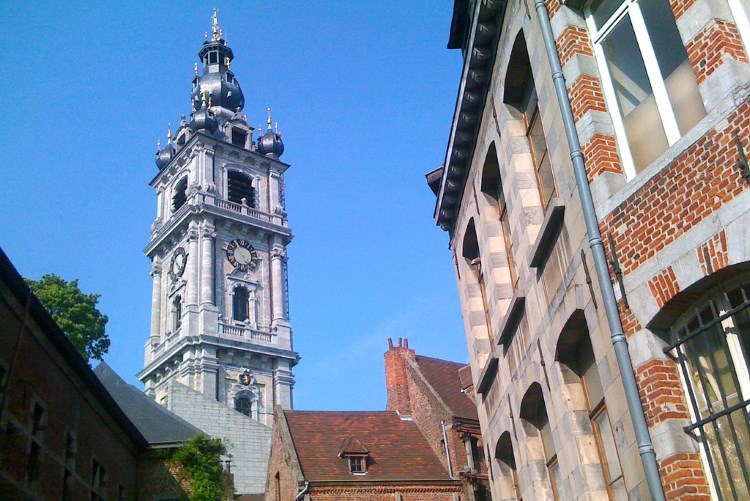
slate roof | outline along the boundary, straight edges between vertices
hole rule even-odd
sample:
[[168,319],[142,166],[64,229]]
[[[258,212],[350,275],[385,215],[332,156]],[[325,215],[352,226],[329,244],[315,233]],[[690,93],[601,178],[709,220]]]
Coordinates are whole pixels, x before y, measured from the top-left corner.
[[102,362],[93,371],[112,396],[119,406],[151,445],[163,445],[183,442],[202,431],[181,418],[164,407],[135,387],[127,383],[106,363]]
[[[285,410],[285,415],[289,430],[306,481],[327,481],[366,482],[394,480],[450,481],[448,474],[413,421],[402,421],[397,413],[391,411],[369,412],[295,411]],[[349,472],[348,460],[337,457],[344,442],[354,435],[369,452],[366,475],[354,475]]]
[[415,360],[422,374],[428,382],[435,390],[448,407],[454,416],[462,418],[478,420],[477,410],[474,403],[462,390],[463,386],[459,372],[465,364],[416,355]]

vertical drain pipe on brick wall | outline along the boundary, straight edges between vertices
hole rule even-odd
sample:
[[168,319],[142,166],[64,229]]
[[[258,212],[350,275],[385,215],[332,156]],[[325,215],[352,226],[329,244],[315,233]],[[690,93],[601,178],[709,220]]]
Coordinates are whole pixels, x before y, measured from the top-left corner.
[[549,15],[544,0],[534,0],[537,14],[539,19],[545,47],[552,72],[552,76],[561,111],[577,186],[588,236],[607,319],[630,414],[632,421],[650,495],[653,500],[660,501],[665,499],[653,446],[642,407],[626,338],[620,317],[607,263],[583,156],[563,73],[553,34]]

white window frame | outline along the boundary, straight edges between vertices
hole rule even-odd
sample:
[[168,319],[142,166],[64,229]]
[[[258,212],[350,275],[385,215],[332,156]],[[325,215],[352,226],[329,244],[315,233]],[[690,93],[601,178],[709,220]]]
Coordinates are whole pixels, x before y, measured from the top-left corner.
[[727,0],[731,12],[741,36],[746,53],[750,53],[750,19],[747,18],[750,16],[750,4],[747,8],[743,4],[743,0]]
[[600,29],[596,28],[590,6],[592,2],[588,2],[585,10],[585,14],[603,84],[603,90],[607,104],[614,111],[611,115],[618,145],[620,150],[624,173],[628,181],[632,179],[638,174],[628,140],[622,115],[614,88],[613,81],[606,62],[606,57],[600,43],[625,16],[629,15],[633,29],[652,89],[659,114],[670,147],[678,141],[681,137],[677,122],[657,60],[653,47],[650,40],[642,13],[637,0],[623,0],[622,4]]

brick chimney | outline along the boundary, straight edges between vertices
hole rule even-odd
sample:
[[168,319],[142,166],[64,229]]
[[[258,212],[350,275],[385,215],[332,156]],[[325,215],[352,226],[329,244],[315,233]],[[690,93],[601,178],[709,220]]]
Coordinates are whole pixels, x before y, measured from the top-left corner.
[[385,364],[385,370],[387,394],[387,410],[392,411],[396,411],[401,415],[410,416],[412,413],[407,378],[407,359],[415,360],[415,351],[408,348],[408,339],[398,338],[398,345],[394,347],[392,339],[388,338],[389,350],[384,354]]

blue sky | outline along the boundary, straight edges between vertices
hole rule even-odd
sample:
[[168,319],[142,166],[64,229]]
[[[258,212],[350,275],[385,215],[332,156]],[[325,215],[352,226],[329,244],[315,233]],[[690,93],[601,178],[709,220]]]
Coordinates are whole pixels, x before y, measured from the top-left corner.
[[164,143],[168,122],[175,126],[189,110],[189,93],[196,53],[210,27],[212,8],[219,7],[219,22],[236,57],[232,67],[245,93],[245,113],[253,124],[262,124],[270,106],[287,145],[283,159],[292,165],[286,176],[288,217],[295,237],[289,248],[290,307],[295,347],[303,359],[295,369],[295,409],[382,409],[385,405],[383,358],[388,338],[406,337],[419,354],[461,361],[468,359],[447,237],[432,221],[434,200],[423,175],[443,162],[461,67],[461,52],[446,50],[453,1],[449,0],[372,2],[359,1],[133,2],[0,2],[0,19],[6,28],[0,34],[6,57],[0,83],[4,100],[0,208],[0,245],[23,275],[33,278],[54,272],[68,279],[79,278],[83,291],[101,293],[100,309],[109,316],[110,353],[104,359],[132,384],[142,365],[150,312],[150,263],[143,253],[155,211],[155,194],[147,184],[157,171],[153,159],[157,137]]

